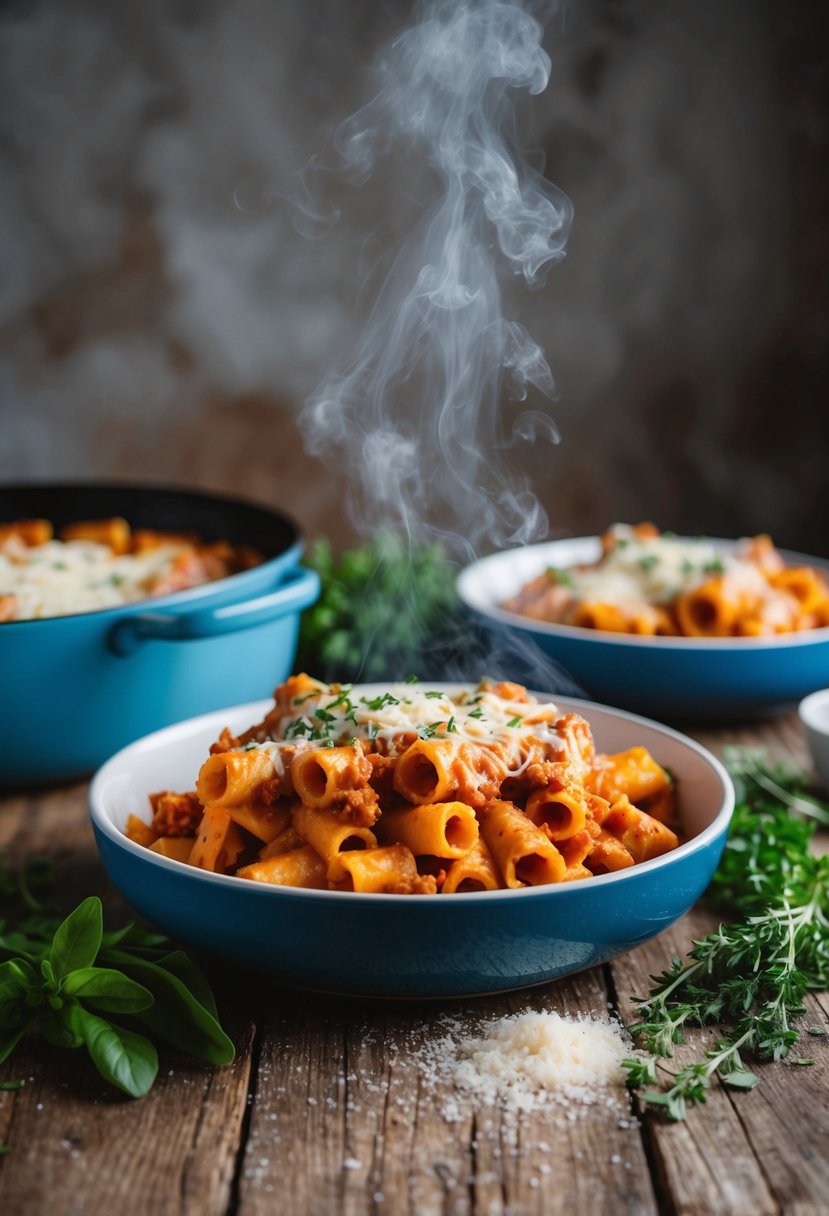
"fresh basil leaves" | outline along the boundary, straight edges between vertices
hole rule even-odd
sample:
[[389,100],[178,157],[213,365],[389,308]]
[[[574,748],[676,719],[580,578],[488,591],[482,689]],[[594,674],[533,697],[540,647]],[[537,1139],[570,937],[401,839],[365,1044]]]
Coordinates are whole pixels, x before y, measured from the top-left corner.
[[[84,1047],[104,1080],[132,1097],[141,1097],[150,1090],[159,1069],[156,1047],[142,1030],[182,1052],[216,1065],[232,1061],[235,1047],[219,1024],[216,1005],[208,983],[188,957],[159,935],[134,925],[104,933],[101,900],[89,896],[64,921],[34,915],[11,931],[0,921],[0,1062],[8,1057],[28,1030],[38,1030],[52,1045],[68,1048]],[[10,884],[7,872],[3,874],[6,894]],[[17,895],[25,890],[18,880]],[[33,901],[23,900],[34,911]]]

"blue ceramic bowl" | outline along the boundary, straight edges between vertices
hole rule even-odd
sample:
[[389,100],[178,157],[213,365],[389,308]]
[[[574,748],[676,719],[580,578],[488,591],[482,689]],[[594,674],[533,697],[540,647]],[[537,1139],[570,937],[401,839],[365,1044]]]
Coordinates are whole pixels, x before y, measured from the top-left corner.
[[[460,573],[458,593],[471,614],[493,638],[511,638],[520,649],[522,639],[534,644],[548,657],[565,668],[586,693],[603,701],[662,718],[730,719],[774,712],[829,683],[829,627],[766,638],[698,638],[644,637],[609,633],[536,621],[503,610],[500,605],[550,566],[563,567],[596,560],[601,550],[598,536],[557,541],[501,552],[473,563]],[[829,572],[829,562],[782,550],[786,564],[815,566]],[[735,542],[715,540],[716,547],[727,551]]]
[[107,874],[136,911],[170,935],[194,947],[267,971],[286,983],[324,992],[385,997],[447,997],[503,991],[539,984],[601,963],[648,940],[682,916],[703,893],[720,859],[733,807],[733,790],[723,766],[703,748],[674,731],[635,716],[579,701],[558,701],[563,710],[572,708],[589,718],[599,750],[615,751],[644,744],[677,778],[683,827],[690,839],[671,854],[622,872],[562,885],[484,893],[408,897],[270,887],[243,879],[211,874],[159,856],[125,838],[122,832],[130,813],[149,820],[148,793],[162,788],[189,790],[211,742],[225,725],[241,730],[260,718],[273,702],[262,702],[204,716],[157,732],[121,751],[98,771],[90,790],[90,813],[97,844]]
[[156,728],[232,701],[264,697],[290,672],[294,657],[301,610],[318,597],[319,576],[298,566],[302,546],[295,523],[283,515],[243,501],[180,490],[93,484],[0,487],[0,519],[46,517],[58,524],[123,514],[133,526],[175,531],[193,531],[205,539],[252,545],[267,557],[261,565],[227,578],[164,597],[75,615],[0,624],[0,785],[27,785],[68,779],[90,772],[118,748]]

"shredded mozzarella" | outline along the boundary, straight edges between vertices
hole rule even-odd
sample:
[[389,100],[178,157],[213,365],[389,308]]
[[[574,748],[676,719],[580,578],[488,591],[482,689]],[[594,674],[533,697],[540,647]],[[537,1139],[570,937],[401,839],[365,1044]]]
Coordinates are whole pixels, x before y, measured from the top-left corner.
[[186,547],[180,544],[164,544],[141,553],[116,556],[108,546],[89,541],[53,541],[35,546],[7,545],[0,555],[0,595],[13,595],[17,602],[16,619],[38,619],[108,608],[146,598],[150,587],[159,576],[167,572],[176,558]]
[[583,603],[597,602],[633,606],[645,603],[663,604],[694,590],[719,572],[746,578],[745,572],[761,577],[758,571],[732,554],[719,551],[708,539],[690,540],[667,536],[639,538],[628,525],[617,525],[612,529],[617,541],[615,547],[594,567],[568,569],[568,582],[576,598]]
[[527,746],[530,740],[560,751],[563,743],[555,725],[560,713],[553,702],[512,701],[482,687],[449,694],[420,683],[394,684],[378,695],[368,696],[347,686],[318,685],[318,690],[295,698],[290,710],[280,721],[274,738],[258,745],[268,750],[280,775],[283,770],[281,757],[277,762],[278,751],[287,747],[319,747],[348,745],[353,741],[383,741],[391,754],[396,750],[396,741],[402,737],[411,743],[411,735],[433,739],[455,754],[463,743],[498,745],[509,760],[509,773],[521,772],[532,758]]

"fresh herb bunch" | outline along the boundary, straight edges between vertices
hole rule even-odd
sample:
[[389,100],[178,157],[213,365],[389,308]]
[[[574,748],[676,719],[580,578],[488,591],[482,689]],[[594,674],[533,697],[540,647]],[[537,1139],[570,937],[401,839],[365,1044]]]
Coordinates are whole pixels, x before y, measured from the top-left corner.
[[312,671],[326,681],[401,680],[414,670],[425,678],[457,661],[472,633],[462,616],[454,584],[457,569],[440,545],[417,546],[392,533],[379,533],[371,542],[349,549],[336,559],[327,540],[317,540],[303,561],[320,575],[322,587],[319,601],[303,613],[296,669]]
[[46,914],[49,866],[33,859],[16,875],[0,864],[0,899],[25,907],[30,914],[12,926],[0,920],[0,1063],[9,1056],[27,1032],[36,1029],[54,1046],[86,1049],[103,1079],[134,1098],[147,1094],[158,1071],[157,1049],[141,1030],[185,1053],[216,1065],[232,1061],[235,1047],[220,1026],[214,998],[206,980],[184,952],[172,948],[166,938],[133,924],[105,933],[100,899],[87,897],[65,920]]
[[[683,1120],[688,1102],[703,1102],[714,1074],[730,1087],[750,1089],[758,1080],[743,1059],[779,1060],[787,1056],[800,1037],[792,1022],[803,1014],[806,991],[829,988],[829,856],[817,857],[808,851],[817,823],[829,823],[829,806],[807,793],[807,777],[786,765],[765,766],[761,752],[734,750],[725,757],[737,791],[737,804],[724,856],[708,892],[709,902],[731,915],[743,916],[743,922],[722,926],[695,943],[686,962],[674,958],[670,968],[655,978],[649,997],[640,1000],[640,1021],[630,1028],[655,1057],[672,1057],[674,1044],[684,1042],[684,1027],[717,1025],[725,1031],[723,1039],[700,1060],[678,1070],[667,1090],[645,1090],[644,1101],[664,1107],[670,1119]],[[624,1061],[629,1084],[634,1087],[657,1083],[657,1068],[669,1072],[654,1059]],[[809,815],[809,820],[794,817],[792,813]],[[795,1063],[810,1064],[808,1057]]]

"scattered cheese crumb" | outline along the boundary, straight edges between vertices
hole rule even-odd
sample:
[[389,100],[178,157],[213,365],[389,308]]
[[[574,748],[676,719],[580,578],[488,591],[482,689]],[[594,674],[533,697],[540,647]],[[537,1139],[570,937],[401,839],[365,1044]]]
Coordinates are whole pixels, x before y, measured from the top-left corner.
[[[482,1026],[483,1037],[433,1040],[426,1050],[424,1064],[434,1075],[453,1080],[456,1088],[484,1106],[499,1106],[506,1110],[529,1111],[551,1103],[596,1103],[608,1087],[622,1087],[626,1079],[620,1062],[634,1053],[629,1040],[618,1021],[584,1014],[572,1016],[549,1012],[511,1015]],[[444,1117],[456,1122],[460,1113],[455,1102],[448,1102]]]

